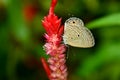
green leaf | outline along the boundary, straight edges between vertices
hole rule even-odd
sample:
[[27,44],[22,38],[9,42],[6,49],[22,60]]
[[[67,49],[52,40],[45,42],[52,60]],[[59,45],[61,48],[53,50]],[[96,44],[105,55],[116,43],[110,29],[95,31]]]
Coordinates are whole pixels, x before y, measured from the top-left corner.
[[100,46],[102,47],[98,49],[96,53],[96,55],[92,56],[91,56],[83,62],[82,66],[80,65],[79,69],[76,70],[79,75],[86,76],[91,74],[95,72],[93,71],[97,71],[98,68],[104,68],[104,66],[102,65],[109,63],[116,62],[120,60],[120,52],[118,48],[119,46],[120,48],[120,43],[110,43],[112,44],[107,43],[105,44],[103,45],[105,46]]
[[86,25],[87,27],[93,29],[94,28],[98,28],[111,26],[120,25],[120,13],[116,13],[118,14],[113,14],[100,18],[95,20],[91,22]]

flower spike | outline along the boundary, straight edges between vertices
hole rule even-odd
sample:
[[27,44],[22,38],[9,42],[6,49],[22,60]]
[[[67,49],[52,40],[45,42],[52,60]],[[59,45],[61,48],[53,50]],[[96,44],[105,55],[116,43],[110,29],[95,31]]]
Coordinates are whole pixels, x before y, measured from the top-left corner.
[[63,20],[54,14],[54,9],[57,3],[57,0],[52,0],[51,5],[49,10],[49,14],[47,16],[46,15],[42,21],[43,26],[46,31],[45,38],[46,38],[46,42],[44,46],[44,48],[46,52],[46,54],[50,56],[50,58],[48,58],[48,62],[50,71],[50,74],[49,75],[48,73],[49,69],[48,71],[48,67],[46,70],[46,66],[44,66],[47,73],[50,77],[48,76],[50,80],[67,80],[67,68],[65,64],[66,61],[65,54],[64,54],[66,50],[66,46],[63,44],[62,43],[62,36],[64,28],[63,24],[62,26],[61,24],[61,20]]

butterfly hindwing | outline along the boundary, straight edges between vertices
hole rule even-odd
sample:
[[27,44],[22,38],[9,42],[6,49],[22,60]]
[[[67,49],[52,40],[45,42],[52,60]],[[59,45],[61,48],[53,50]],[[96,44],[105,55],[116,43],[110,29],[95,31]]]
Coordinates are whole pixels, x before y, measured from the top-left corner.
[[94,44],[94,39],[92,34],[89,29],[85,28],[87,27],[72,26],[67,28],[66,27],[66,32],[64,34],[66,39],[66,43],[69,45],[77,47],[92,47]]

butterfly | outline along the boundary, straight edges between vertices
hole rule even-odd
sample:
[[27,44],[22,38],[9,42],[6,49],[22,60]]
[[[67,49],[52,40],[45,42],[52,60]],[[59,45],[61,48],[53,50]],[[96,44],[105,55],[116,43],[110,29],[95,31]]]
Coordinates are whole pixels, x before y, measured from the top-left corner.
[[95,41],[93,35],[89,29],[85,27],[83,21],[81,19],[74,17],[72,17],[68,19],[65,21],[64,27],[64,31],[63,38],[64,43],[74,47],[79,47],[83,48],[92,47],[95,45]]

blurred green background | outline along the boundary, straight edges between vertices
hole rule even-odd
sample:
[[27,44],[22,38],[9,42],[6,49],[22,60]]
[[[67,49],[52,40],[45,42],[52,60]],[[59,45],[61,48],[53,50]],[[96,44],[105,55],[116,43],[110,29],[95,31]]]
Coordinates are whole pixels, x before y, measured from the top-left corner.
[[[68,58],[67,59],[68,72],[69,72],[68,80],[120,80],[120,0],[58,0],[58,3],[55,9],[55,14],[62,18],[63,25],[65,21],[67,18],[74,16],[81,18],[84,22],[86,26],[87,27],[91,30],[95,38],[96,43],[94,47],[85,49],[83,48],[77,48],[71,47],[69,46],[67,54]],[[42,47],[44,45],[45,41],[44,37],[43,36],[45,32],[44,28],[42,26],[41,21],[45,15],[47,15],[51,0],[0,0],[0,80],[48,80],[45,72],[40,61],[40,57],[47,57]]]

